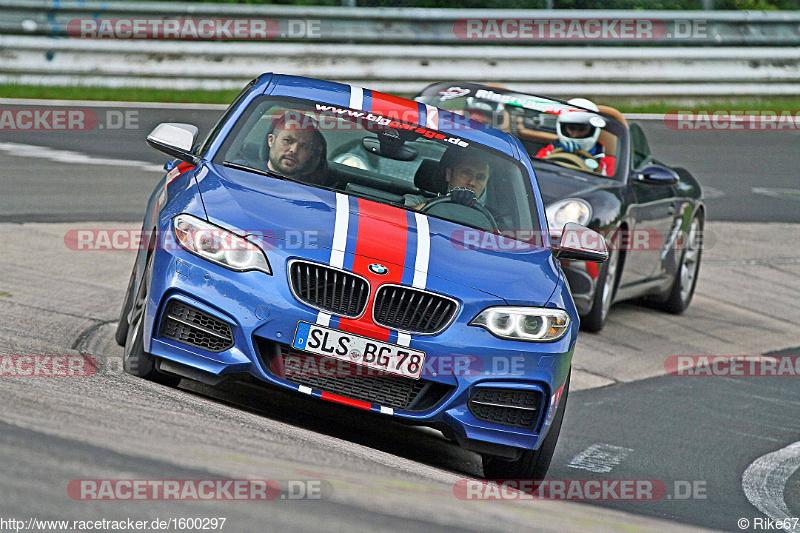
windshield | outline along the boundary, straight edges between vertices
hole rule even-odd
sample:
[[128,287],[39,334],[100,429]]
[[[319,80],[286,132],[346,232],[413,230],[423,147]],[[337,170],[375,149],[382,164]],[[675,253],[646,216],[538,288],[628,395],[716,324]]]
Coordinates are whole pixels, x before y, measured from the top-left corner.
[[[427,104],[457,112],[479,121],[515,135],[522,143],[534,163],[556,164],[596,175],[623,179],[623,169],[616,162],[625,160],[621,151],[625,143],[626,130],[623,124],[608,115],[592,112],[582,108],[542,97],[471,84],[438,84],[425,89],[416,99]],[[616,112],[601,106],[600,111]]]
[[237,168],[248,167],[265,173],[264,179],[285,178],[406,209],[416,210],[470,227],[502,233],[512,238],[527,240],[540,229],[530,177],[519,162],[495,150],[450,134],[371,113],[300,99],[263,96],[253,101],[242,115],[212,161]]

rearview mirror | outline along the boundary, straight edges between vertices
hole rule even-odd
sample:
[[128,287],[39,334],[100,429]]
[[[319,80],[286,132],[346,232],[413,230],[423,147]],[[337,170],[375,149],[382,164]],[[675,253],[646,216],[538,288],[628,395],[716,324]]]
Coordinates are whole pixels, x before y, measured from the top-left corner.
[[559,244],[554,249],[554,255],[559,260],[582,261],[601,263],[608,259],[608,249],[606,243],[605,238],[597,232],[579,224],[573,222],[569,222],[564,226]]
[[656,185],[673,185],[678,183],[680,179],[677,173],[671,169],[661,165],[655,164],[650,164],[634,174],[635,178],[641,182]]
[[376,137],[367,136],[362,139],[362,144],[365,150],[371,153],[384,157],[402,161],[414,161],[418,155],[418,151],[414,147],[405,146],[403,141],[399,136],[395,137],[381,133]]
[[196,126],[190,124],[178,123],[161,123],[153,129],[146,139],[149,146],[175,158],[191,163],[196,163],[198,158],[191,153],[198,130]]

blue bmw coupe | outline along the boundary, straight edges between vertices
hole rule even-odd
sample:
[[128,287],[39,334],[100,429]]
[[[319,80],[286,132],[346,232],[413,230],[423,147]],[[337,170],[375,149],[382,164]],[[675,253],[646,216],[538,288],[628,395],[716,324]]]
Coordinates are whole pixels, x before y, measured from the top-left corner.
[[549,466],[563,418],[579,319],[558,259],[604,261],[608,254],[601,236],[574,223],[565,228],[559,246],[551,247],[543,201],[529,157],[517,138],[453,112],[355,86],[287,75],[264,74],[245,87],[203,142],[196,142],[197,127],[169,122],[156,127],[146,141],[175,159],[151,196],[144,219],[142,245],[133,268],[116,335],[124,349],[124,369],[132,375],[173,386],[183,378],[215,385],[227,379],[246,379],[413,424],[433,427],[466,449],[481,453],[488,478],[543,478]]

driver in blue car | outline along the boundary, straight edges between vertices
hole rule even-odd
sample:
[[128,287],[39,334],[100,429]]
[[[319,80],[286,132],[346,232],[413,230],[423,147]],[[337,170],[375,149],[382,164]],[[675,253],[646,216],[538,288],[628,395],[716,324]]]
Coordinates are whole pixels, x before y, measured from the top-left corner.
[[326,181],[326,141],[319,130],[316,120],[309,116],[302,113],[290,110],[276,119],[274,125],[274,130],[267,136],[268,154],[267,168],[288,177],[301,180],[310,183],[320,184]]
[[[551,144],[542,148],[535,156],[540,159],[546,159],[552,154],[563,152],[574,154],[582,158],[584,165],[592,172],[606,176],[612,176],[615,171],[615,157],[606,155],[603,145],[597,141],[601,132],[600,122],[592,123],[599,116],[587,111],[574,110],[560,113],[557,120],[556,132],[560,143],[556,145]],[[598,107],[592,101],[582,98],[575,98],[568,101],[570,104],[594,111],[598,111]]]
[[[440,161],[439,166],[447,185],[447,193],[454,203],[469,206],[473,205],[484,193],[490,174],[489,164],[476,153],[467,151],[460,148],[451,147],[445,152]],[[404,204],[415,209],[421,209],[429,199],[422,195],[406,194],[404,198]]]

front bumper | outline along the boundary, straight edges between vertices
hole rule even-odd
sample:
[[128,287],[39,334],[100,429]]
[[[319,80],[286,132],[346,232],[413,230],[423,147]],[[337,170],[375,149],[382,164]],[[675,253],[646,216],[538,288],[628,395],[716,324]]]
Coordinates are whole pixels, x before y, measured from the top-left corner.
[[[212,381],[242,373],[249,374],[264,383],[323,399],[394,417],[398,421],[438,428],[467,448],[512,457],[514,449],[536,449],[547,433],[556,398],[555,392],[564,384],[570,367],[575,336],[571,330],[559,341],[548,343],[530,343],[499,340],[481,328],[468,326],[467,322],[483,308],[503,302],[489,298],[471,299],[453,283],[447,293],[461,299],[462,305],[453,323],[441,333],[431,336],[412,335],[411,347],[426,352],[426,362],[420,382],[440,396],[404,408],[390,407],[378,398],[354,398],[337,391],[325,390],[325,385],[311,386],[287,374],[274,360],[277,347],[290,345],[298,321],[316,322],[318,312],[292,297],[286,272],[287,261],[299,256],[284,251],[268,256],[275,275],[258,272],[232,272],[179,249],[157,250],[145,324],[146,350],[166,362],[173,362],[212,376]],[[164,337],[161,327],[166,307],[170,301],[179,301],[229,325],[233,340],[232,347],[220,351],[212,351]],[[542,399],[535,421],[528,427],[522,428],[480,419],[470,409],[468,402],[480,388],[496,388],[539,393]],[[303,250],[303,259],[315,260],[314,251]],[[393,333],[388,342],[397,343],[397,334]],[[320,254],[331,253],[323,248]]]

